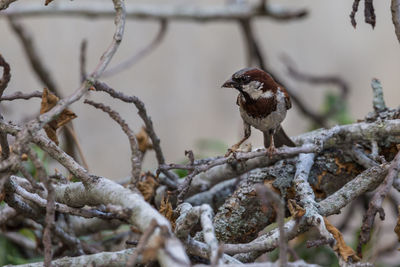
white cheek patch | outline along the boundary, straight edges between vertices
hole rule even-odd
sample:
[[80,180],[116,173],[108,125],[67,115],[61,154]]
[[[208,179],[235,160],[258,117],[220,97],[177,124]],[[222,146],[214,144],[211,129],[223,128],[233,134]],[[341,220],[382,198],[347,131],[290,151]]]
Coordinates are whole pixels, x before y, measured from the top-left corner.
[[263,95],[264,92],[261,90],[264,84],[257,81],[253,81],[244,86],[243,84],[243,91],[249,94],[249,95],[252,99],[256,100]]

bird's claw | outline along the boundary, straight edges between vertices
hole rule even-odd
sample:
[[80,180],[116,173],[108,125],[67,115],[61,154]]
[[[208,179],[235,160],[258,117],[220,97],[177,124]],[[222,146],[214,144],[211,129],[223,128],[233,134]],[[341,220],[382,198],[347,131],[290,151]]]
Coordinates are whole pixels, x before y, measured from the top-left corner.
[[228,149],[228,150],[225,154],[225,155],[223,156],[228,157],[232,154],[234,158],[236,155],[237,150],[238,152],[239,146],[237,145],[238,144],[234,145]]

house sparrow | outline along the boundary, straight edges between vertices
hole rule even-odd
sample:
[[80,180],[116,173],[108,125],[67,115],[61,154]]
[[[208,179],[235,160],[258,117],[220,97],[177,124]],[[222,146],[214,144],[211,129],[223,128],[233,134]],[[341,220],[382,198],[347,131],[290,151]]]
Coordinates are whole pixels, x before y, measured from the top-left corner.
[[250,137],[251,133],[251,126],[263,132],[264,138],[264,145],[268,150],[270,157],[275,151],[275,147],[280,147],[284,145],[294,147],[295,145],[292,141],[286,134],[282,128],[281,123],[286,116],[287,110],[291,108],[291,103],[290,98],[285,88],[275,82],[271,76],[263,70],[256,68],[244,68],[233,74],[231,78],[224,83],[221,87],[237,89],[240,92],[237,99],[237,105],[239,105],[240,113],[244,123],[244,138],[228,150],[226,156],[237,150],[242,143]]

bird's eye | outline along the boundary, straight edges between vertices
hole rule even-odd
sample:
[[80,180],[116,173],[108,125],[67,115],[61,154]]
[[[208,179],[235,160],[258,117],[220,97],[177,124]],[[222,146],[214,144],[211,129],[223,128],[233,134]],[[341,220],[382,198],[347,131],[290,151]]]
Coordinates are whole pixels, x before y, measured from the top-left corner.
[[243,83],[248,83],[250,81],[250,77],[248,76],[243,76],[242,75],[241,80]]

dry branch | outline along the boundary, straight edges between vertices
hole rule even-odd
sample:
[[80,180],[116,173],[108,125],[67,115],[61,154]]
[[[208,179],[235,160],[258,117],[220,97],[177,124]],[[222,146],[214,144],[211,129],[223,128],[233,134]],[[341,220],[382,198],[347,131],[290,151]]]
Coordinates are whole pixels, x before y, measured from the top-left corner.
[[[264,8],[259,8],[258,6],[242,5],[233,5],[207,6],[177,5],[173,6],[167,5],[149,5],[129,4],[126,9],[127,19],[153,19],[158,20],[162,19],[173,20],[192,20],[202,22],[244,19],[253,17],[270,18],[274,20],[283,21],[296,20],[306,17],[308,13],[306,9],[290,11],[279,6],[275,6],[271,4]],[[34,3],[25,3],[25,5],[17,7],[11,7],[2,13],[14,16],[22,16],[26,17],[33,16],[81,16],[90,18],[107,17],[113,17],[112,7],[102,2],[87,4],[76,4],[72,5],[69,3],[60,2],[56,5],[45,7],[42,5]]]
[[131,154],[131,183],[135,186],[139,181],[141,174],[141,153],[134,133],[127,124],[116,111],[113,110],[109,107],[103,104],[92,101],[86,99],[83,103],[88,104],[107,113],[111,118],[119,124],[123,131],[127,135],[130,144]]
[[391,6],[392,20],[394,25],[395,31],[395,33],[399,42],[400,42],[400,1],[398,0],[392,0],[391,2]]
[[8,8],[10,4],[18,0],[0,0],[0,10],[3,10]]
[[[113,89],[106,84],[99,82],[94,83],[97,91],[103,91],[107,93],[114,98],[116,98],[128,103],[133,103],[138,110],[138,114],[142,119],[144,123],[146,128],[146,132],[147,132],[152,142],[153,148],[156,154],[156,156],[159,166],[165,163],[164,156],[160,144],[160,140],[156,134],[154,128],[151,118],[148,115],[144,103],[138,98],[134,96],[125,96],[122,92],[118,92]],[[178,178],[173,172],[165,171],[165,175],[169,177],[173,181],[171,182],[176,182]]]
[[371,232],[374,222],[376,213],[379,213],[380,219],[383,220],[385,219],[385,213],[382,207],[383,202],[392,186],[394,180],[397,179],[400,169],[400,151],[394,159],[390,165],[387,176],[384,181],[377,189],[374,195],[369,204],[369,208],[363,219],[363,223],[359,237],[359,243],[357,249],[358,255],[361,256],[362,254],[361,250],[363,244],[367,243],[370,239]]

